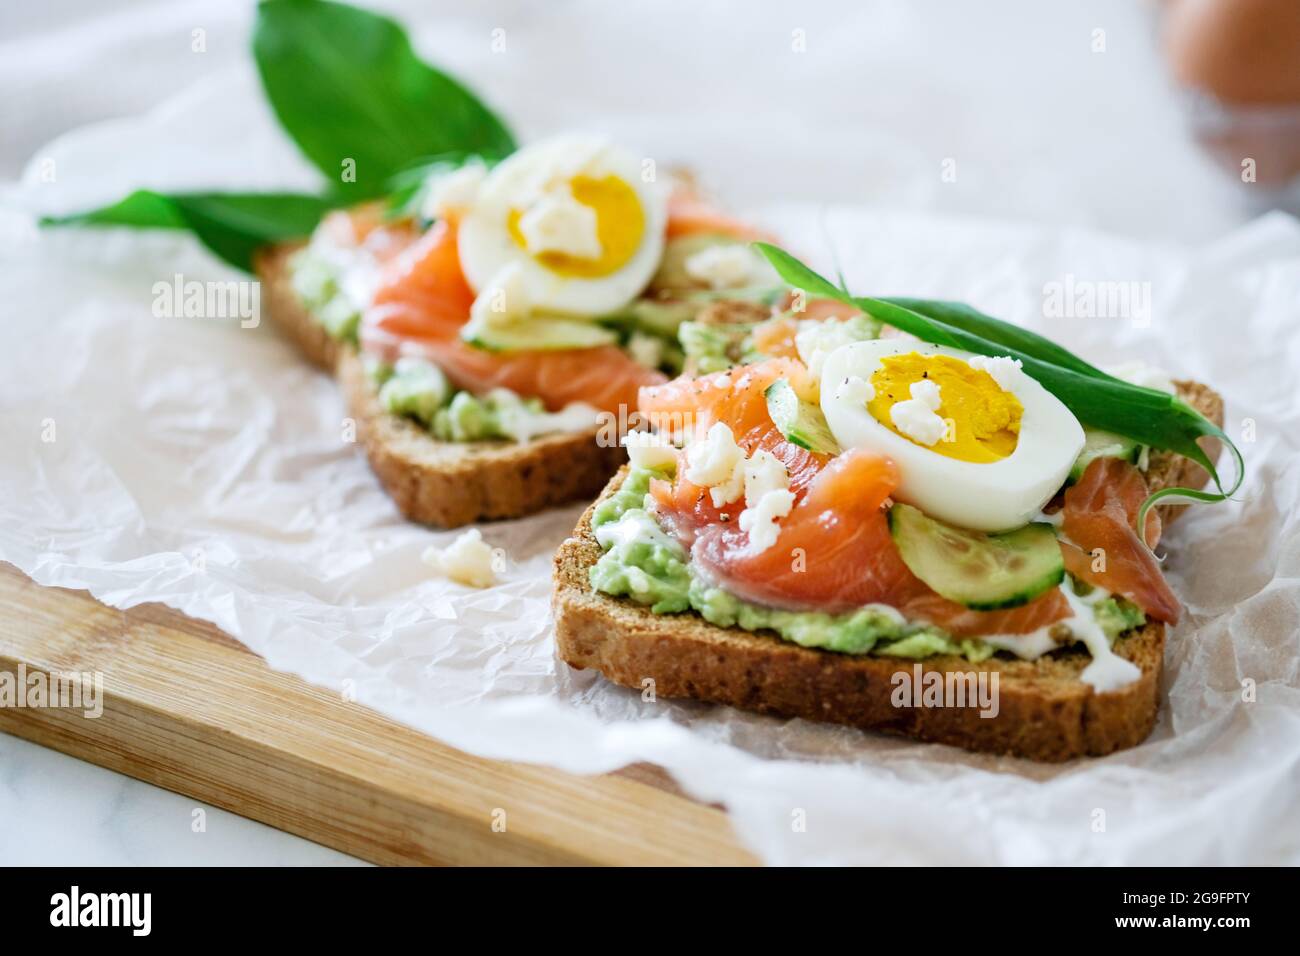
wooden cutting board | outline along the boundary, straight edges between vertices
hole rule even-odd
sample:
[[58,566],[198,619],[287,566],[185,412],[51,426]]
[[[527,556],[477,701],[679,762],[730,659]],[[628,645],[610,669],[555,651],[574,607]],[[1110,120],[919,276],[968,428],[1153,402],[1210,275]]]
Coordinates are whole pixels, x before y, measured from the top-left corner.
[[461,752],[290,675],[271,671],[262,660],[220,630],[157,604],[125,612],[105,606],[84,592],[38,586],[11,565],[0,563],[0,672],[103,672],[103,716],[90,720],[78,709],[0,707],[1,730],[380,864],[753,864],[756,860],[738,844],[723,810],[688,800],[659,768],[642,765],[590,779],[540,767],[481,759]]

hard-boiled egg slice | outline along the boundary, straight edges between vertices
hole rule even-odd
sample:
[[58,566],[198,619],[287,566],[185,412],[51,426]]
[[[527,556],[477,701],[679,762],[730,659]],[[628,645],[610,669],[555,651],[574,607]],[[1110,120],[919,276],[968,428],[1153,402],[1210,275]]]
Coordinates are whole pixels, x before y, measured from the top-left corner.
[[827,356],[822,371],[820,404],[830,428],[842,448],[868,448],[890,457],[899,468],[900,482],[895,497],[942,521],[978,531],[997,532],[1020,527],[1032,520],[1061,486],[1084,444],[1084,431],[1074,415],[1056,398],[1009,359],[993,359],[954,349],[898,339],[883,339],[847,344]]
[[482,293],[507,267],[516,267],[529,296],[529,307],[538,311],[593,316],[615,311],[637,296],[652,278],[663,252],[667,196],[661,185],[643,176],[642,161],[630,152],[591,136],[566,136],[538,143],[514,154],[488,173],[460,227],[458,245],[462,267],[473,290]]

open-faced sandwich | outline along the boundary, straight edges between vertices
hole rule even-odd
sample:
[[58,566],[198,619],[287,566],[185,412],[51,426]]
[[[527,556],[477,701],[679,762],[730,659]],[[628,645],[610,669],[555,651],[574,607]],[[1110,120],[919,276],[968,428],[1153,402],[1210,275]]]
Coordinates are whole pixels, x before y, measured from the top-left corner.
[[560,136],[520,149],[502,121],[459,82],[418,59],[402,29],[388,18],[340,4],[268,0],[259,5],[252,49],[268,101],[285,130],[329,181],[321,194],[136,192],[109,207],[44,222],[189,229],[218,256],[261,277],[268,315],[318,366],[337,374],[371,465],[406,517],[443,527],[529,514],[550,505],[592,497],[626,458],[618,440],[641,387],[661,383],[682,368],[678,332],[683,323],[700,328],[740,312],[766,313],[778,286],[770,270],[746,245],[759,234],[712,207],[686,177],[661,171],[655,160],[591,135]]
[[308,243],[274,246],[257,257],[257,270],[270,294],[271,315],[317,364],[336,370],[372,466],[407,518],[446,527],[531,513],[547,506],[592,497],[625,459],[618,437],[641,388],[661,383],[682,365],[678,328],[726,310],[768,312],[778,292],[774,274],[747,244],[757,233],[714,210],[682,176],[661,183],[640,157],[599,137],[562,136],[521,149],[491,168],[478,158],[433,169],[413,198],[398,210],[375,204],[327,215]]
[[555,596],[558,656],[575,667],[596,669],[613,681],[666,697],[691,697],[769,713],[842,723],[982,750],[1053,761],[1137,745],[1154,726],[1166,627],[1177,623],[1181,608],[1152,552],[1170,512],[1155,502],[1177,495],[1208,501],[1224,496],[1201,491],[1224,439],[1220,398],[1207,387],[1186,381],[1142,387],[1104,373],[1044,338],[956,303],[852,297],[776,248],[763,250],[792,288],[767,320],[730,329],[741,364],[640,389],[639,410],[652,431],[628,438],[632,462],[614,478],[557,554]]

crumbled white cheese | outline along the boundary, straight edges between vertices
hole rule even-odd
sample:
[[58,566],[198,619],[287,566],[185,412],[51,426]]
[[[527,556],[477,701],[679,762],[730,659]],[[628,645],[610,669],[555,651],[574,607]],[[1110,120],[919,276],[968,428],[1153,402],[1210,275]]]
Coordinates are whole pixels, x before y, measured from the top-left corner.
[[674,467],[677,460],[677,451],[662,435],[648,431],[633,431],[623,436],[622,444],[627,450],[632,467],[646,469],[659,470]]
[[485,396],[492,401],[500,430],[509,437],[520,443],[526,443],[541,435],[561,433],[581,432],[597,428],[601,420],[600,410],[585,402],[571,402],[558,411],[550,412],[529,407],[528,403],[513,391],[503,388],[493,388]]
[[870,382],[856,375],[852,375],[845,379],[836,386],[835,399],[849,402],[858,407],[864,407],[875,398],[875,391]]
[[724,423],[718,422],[711,426],[705,438],[688,445],[686,479],[695,484],[709,488],[710,496],[715,508],[737,501],[744,494],[744,465],[746,458],[744,452],[736,443],[731,428]]
[[753,251],[743,244],[710,245],[685,259],[684,268],[690,278],[706,283],[713,289],[741,288],[753,280],[756,263]]
[[467,214],[477,200],[478,192],[488,172],[483,162],[472,161],[452,171],[443,170],[432,174],[426,184],[424,196],[421,205],[421,213],[427,219],[458,219]]
[[473,587],[486,588],[497,583],[496,570],[494,566],[494,551],[482,538],[481,532],[475,528],[462,533],[446,550],[430,547],[423,552],[422,560],[452,580]]
[[577,201],[566,187],[551,190],[542,196],[519,218],[518,226],[528,252],[533,255],[549,252],[554,252],[586,259],[598,259],[603,251],[598,234],[598,221],[596,211],[591,207]]
[[926,377],[911,384],[910,389],[911,400],[919,402],[932,411],[937,411],[942,403],[940,389],[937,383]]
[[746,507],[739,516],[739,528],[749,535],[748,549],[754,553],[764,551],[776,542],[779,531],[778,520],[789,514],[794,502],[794,495],[789,490],[789,476],[785,466],[773,453],[760,449],[748,458],[736,443],[731,429],[723,423],[715,423],[704,438],[687,447],[686,479],[709,489],[710,497],[716,508],[744,498]]
[[778,520],[790,513],[794,502],[794,494],[788,490],[789,478],[785,465],[771,453],[760,449],[743,464],[745,507],[739,517],[739,528],[749,535],[748,551],[759,554],[775,544],[780,531]]
[[936,413],[941,404],[939,387],[930,379],[923,379],[912,384],[910,388],[911,399],[898,402],[891,407],[890,414],[893,424],[901,433],[919,444],[932,447],[945,435],[947,425]]
[[743,468],[744,482],[744,493],[747,507],[752,507],[766,494],[773,491],[782,491],[788,489],[789,479],[787,470],[783,462],[769,451],[759,449],[745,461]]
[[857,324],[853,322],[830,320],[806,319],[799,322],[795,337],[796,351],[814,379],[820,379],[822,368],[827,357],[838,348],[861,340],[862,336]]
[[968,364],[974,369],[987,372],[1003,391],[1014,391],[1022,374],[1022,361],[1006,356],[990,357],[976,354],[969,359]]
[[489,327],[506,325],[528,316],[533,308],[525,274],[520,263],[512,262],[499,270],[477,296],[471,307],[470,321],[476,325]]
[[760,499],[757,505],[742,512],[739,518],[739,525],[742,531],[749,532],[748,552],[753,553],[761,553],[774,545],[778,539],[780,531],[779,519],[789,514],[795,501],[793,492],[786,490],[769,492]]
[[1176,388],[1169,374],[1162,369],[1139,360],[1131,360],[1112,366],[1107,366],[1103,370],[1115,377],[1135,385],[1172,393],[1176,392]]

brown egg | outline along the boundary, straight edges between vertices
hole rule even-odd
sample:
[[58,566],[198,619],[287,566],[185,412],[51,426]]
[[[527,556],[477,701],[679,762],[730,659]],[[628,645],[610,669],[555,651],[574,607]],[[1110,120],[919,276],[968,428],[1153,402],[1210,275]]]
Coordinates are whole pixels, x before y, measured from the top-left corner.
[[1282,185],[1300,172],[1300,0],[1166,0],[1163,5],[1162,44],[1173,76],[1181,86],[1206,99],[1192,115],[1196,135],[1224,167],[1240,175],[1249,159],[1253,181],[1268,185]]
[[1300,103],[1300,2],[1296,0],[1170,0],[1164,4],[1163,45],[1175,77],[1184,86],[1210,93],[1222,101],[1247,104]]

